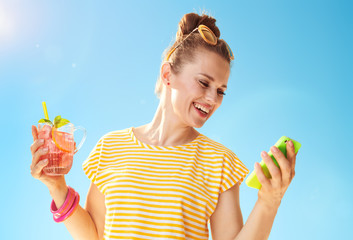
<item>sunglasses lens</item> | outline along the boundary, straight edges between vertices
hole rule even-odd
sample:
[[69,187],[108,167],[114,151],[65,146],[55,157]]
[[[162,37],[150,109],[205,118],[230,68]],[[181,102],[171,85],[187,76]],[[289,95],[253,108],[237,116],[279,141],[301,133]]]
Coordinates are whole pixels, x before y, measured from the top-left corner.
[[[214,33],[208,27],[204,25],[200,25],[196,28],[185,38],[175,47],[171,50],[167,56],[166,60],[168,61],[171,55],[179,45],[195,31],[198,30],[203,39],[209,44],[214,45],[216,45],[218,40]],[[234,55],[231,49],[227,43],[226,42],[226,46],[229,54],[229,58],[232,60],[234,60]]]
[[213,32],[212,32],[208,29],[204,27],[203,27],[200,32],[205,41],[209,43],[210,44],[215,45],[217,43],[217,39]]
[[231,60],[234,60],[234,55],[229,45],[226,43],[226,46],[228,50],[229,56]]

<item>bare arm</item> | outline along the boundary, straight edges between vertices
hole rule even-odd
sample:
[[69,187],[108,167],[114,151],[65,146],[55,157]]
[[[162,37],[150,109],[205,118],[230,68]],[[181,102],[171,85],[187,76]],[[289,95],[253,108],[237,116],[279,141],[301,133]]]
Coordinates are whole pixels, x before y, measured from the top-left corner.
[[[87,240],[98,240],[103,239],[104,228],[105,214],[104,196],[92,182],[89,191],[87,195],[86,205],[84,209],[79,205],[75,212],[67,219],[63,222],[71,235],[73,239],[80,240],[82,239]],[[50,191],[52,197],[55,203],[58,208],[64,203],[67,193],[67,189],[66,184],[61,185],[54,190]]]
[[210,217],[211,232],[213,240],[222,240],[233,239],[239,233],[243,226],[243,220],[242,213],[240,208],[239,193],[239,182],[232,187],[220,194],[216,208],[212,215]]
[[[104,196],[92,182],[87,197],[85,209],[79,205],[72,215],[63,222],[74,239],[79,240],[98,240],[103,239],[105,216],[106,209],[105,208]],[[43,160],[39,161],[40,156],[46,154],[40,146],[44,145],[38,139],[36,126],[32,126],[32,133],[34,141],[31,147],[32,158],[31,171],[31,175],[42,182],[48,187],[50,194],[54,201],[57,208],[60,208],[63,204],[67,196],[68,190],[64,176],[49,176],[44,174],[42,170],[48,163]]]
[[277,212],[277,208],[274,206],[266,206],[265,203],[260,200],[257,201],[244,226],[239,200],[239,183],[238,183],[221,194],[215,210],[210,219],[212,238],[214,240],[226,240],[233,239],[237,240],[244,239],[267,239],[273,224]]
[[267,166],[272,177],[271,179],[267,179],[258,162],[255,165],[256,174],[262,186],[258,193],[258,199],[244,226],[234,240],[248,240],[255,239],[257,240],[268,239],[276,215],[282,199],[295,174],[295,168],[296,156],[293,145],[290,140],[287,144],[287,159],[276,147],[272,147],[271,151],[278,162],[280,169],[275,165],[269,155],[265,152],[263,152],[262,158]]
[[257,201],[245,224],[234,240],[241,240],[245,239],[249,240],[254,239],[258,240],[263,239],[268,239],[278,208],[268,206],[260,200]]
[[270,157],[266,154],[262,156],[269,170],[272,177],[271,179],[267,179],[259,165],[255,165],[256,174],[262,186],[258,193],[258,199],[244,226],[240,208],[239,199],[239,185],[238,183],[220,195],[215,211],[210,218],[212,238],[214,240],[257,240],[268,239],[272,226],[283,196],[295,174],[294,170],[295,166],[296,156],[292,147],[287,144],[287,160],[281,152],[276,153],[272,151],[280,166],[280,169],[275,165]]
[[[103,239],[105,216],[105,211],[104,196],[92,182],[87,196],[86,204],[85,209],[79,206],[71,217],[64,221],[66,227],[74,239],[97,240]],[[66,185],[51,194],[57,206],[61,206],[65,200],[67,192]]]

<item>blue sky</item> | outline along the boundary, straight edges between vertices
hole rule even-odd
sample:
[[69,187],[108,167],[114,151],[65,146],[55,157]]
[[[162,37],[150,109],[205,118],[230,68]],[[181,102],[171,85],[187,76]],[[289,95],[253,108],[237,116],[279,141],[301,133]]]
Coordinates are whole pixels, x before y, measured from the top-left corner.
[[[88,1],[0,0],[0,97],[2,134],[1,145],[3,171],[0,177],[2,194],[0,199],[2,215],[0,222],[1,235],[9,239],[71,239],[64,225],[55,223],[49,210],[51,198],[45,186],[30,175],[31,154],[30,147],[32,143],[31,126],[44,117],[41,102],[46,101],[50,118],[59,115],[87,129],[87,139],[80,151],[75,155],[72,170],[67,176],[67,183],[81,194],[81,206],[85,202],[89,181],[82,171],[81,165],[99,138],[107,132],[148,123],[153,116],[159,101],[154,94],[155,82],[158,76],[162,52],[174,41],[179,21],[185,13],[206,10],[215,17],[223,39],[231,46],[236,58],[229,78],[227,94],[222,105],[207,123],[199,131],[232,149],[251,171],[262,150],[268,151],[280,136],[287,135],[303,144],[297,158],[296,175],[281,204],[269,239],[346,239],[353,238],[351,223],[353,213],[352,194],[350,183],[353,164],[351,157],[353,69],[353,22],[351,1],[217,1]],[[240,190],[241,208],[245,222],[257,201],[257,191],[242,184]]]

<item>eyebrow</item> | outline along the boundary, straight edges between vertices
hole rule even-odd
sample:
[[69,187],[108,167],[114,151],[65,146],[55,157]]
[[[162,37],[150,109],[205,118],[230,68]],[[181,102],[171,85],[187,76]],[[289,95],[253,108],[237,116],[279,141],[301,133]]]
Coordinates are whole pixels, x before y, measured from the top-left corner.
[[[204,76],[208,78],[209,80],[214,81],[214,78],[209,75],[205,73],[199,73],[199,74]],[[227,85],[222,85],[221,87],[227,88]]]

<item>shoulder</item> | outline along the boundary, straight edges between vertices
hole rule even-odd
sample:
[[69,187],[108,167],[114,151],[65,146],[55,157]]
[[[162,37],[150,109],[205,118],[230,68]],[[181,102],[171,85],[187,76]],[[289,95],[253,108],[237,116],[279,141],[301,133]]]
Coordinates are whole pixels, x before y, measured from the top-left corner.
[[103,145],[108,144],[114,142],[126,142],[131,140],[130,134],[131,128],[125,128],[125,129],[110,131],[101,136],[98,142],[99,143]]
[[205,135],[201,134],[201,138],[206,148],[211,149],[217,152],[223,153],[223,155],[230,157],[234,156],[235,155],[234,152],[227,147],[223,144],[210,138]]
[[129,136],[130,136],[130,134],[131,128],[125,128],[125,129],[110,131],[104,134],[100,139],[104,140],[115,139],[121,138],[125,138]]

